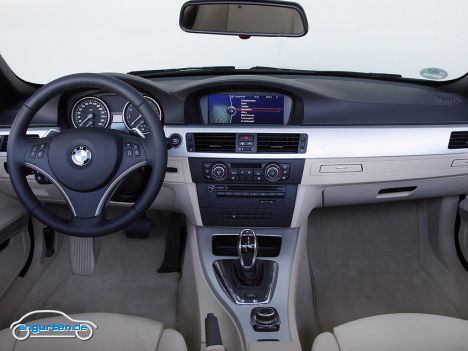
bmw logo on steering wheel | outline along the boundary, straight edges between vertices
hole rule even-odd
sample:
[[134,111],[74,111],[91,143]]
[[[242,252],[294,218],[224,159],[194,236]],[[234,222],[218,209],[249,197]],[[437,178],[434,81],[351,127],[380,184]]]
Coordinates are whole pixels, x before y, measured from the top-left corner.
[[91,151],[88,147],[83,145],[79,145],[74,148],[72,152],[72,156],[71,157],[74,164],[80,167],[86,166],[91,161],[92,155]]

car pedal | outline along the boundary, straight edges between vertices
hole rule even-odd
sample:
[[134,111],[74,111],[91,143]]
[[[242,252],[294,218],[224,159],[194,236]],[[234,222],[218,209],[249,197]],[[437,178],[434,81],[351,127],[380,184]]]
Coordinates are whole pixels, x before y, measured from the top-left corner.
[[74,237],[70,235],[70,249],[72,272],[76,275],[92,275],[95,269],[98,251],[98,247],[94,238]]
[[128,226],[124,230],[127,237],[133,239],[143,239],[148,238],[152,228],[152,221],[149,219],[143,216],[136,220]]
[[175,213],[171,213],[169,221],[168,234],[166,239],[165,252],[164,258],[163,262],[158,270],[159,273],[164,273],[181,272],[181,264],[183,253],[185,246],[186,234],[186,230],[182,222],[182,215]]
[[43,235],[45,247],[45,257],[51,257],[54,255],[55,251],[55,231],[48,227],[44,227],[46,228],[43,228]]

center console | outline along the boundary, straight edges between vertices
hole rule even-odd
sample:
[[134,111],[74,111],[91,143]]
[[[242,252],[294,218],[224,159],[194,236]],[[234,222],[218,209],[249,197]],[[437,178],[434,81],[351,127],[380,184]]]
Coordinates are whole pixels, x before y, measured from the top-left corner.
[[190,158],[189,162],[193,181],[197,184],[198,197],[203,224],[210,226],[280,227],[289,227],[291,222],[296,198],[297,186],[301,181],[304,165],[304,160],[296,159],[282,159],[278,161],[267,159],[236,159]]
[[210,288],[231,314],[240,330],[245,347],[260,340],[272,340],[290,343],[291,339],[288,310],[289,306],[290,279],[292,272],[293,262],[299,233],[299,229],[285,228],[267,228],[211,227],[203,226],[196,229],[197,242],[202,268]]
[[270,340],[287,343],[291,341],[288,310],[290,280],[299,229],[290,228],[293,216],[298,186],[302,181],[305,159],[300,157],[307,152],[308,136],[299,130],[285,131],[281,127],[294,124],[292,119],[295,102],[290,96],[276,92],[221,92],[204,94],[199,101],[202,123],[207,128],[185,133],[185,143],[192,179],[196,186],[202,222],[202,226],[196,228],[196,237],[203,271],[212,290],[236,321],[246,347],[259,341]]

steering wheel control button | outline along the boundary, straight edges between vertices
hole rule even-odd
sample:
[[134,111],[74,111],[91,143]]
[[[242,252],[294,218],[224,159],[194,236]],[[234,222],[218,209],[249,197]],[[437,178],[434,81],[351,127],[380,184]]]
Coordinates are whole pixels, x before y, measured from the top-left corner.
[[252,309],[251,316],[251,324],[254,330],[258,332],[277,332],[280,328],[280,321],[278,313],[276,309],[272,307],[257,307]]
[[139,145],[134,143],[129,142],[125,142],[124,144],[125,148],[125,152],[128,157],[137,157],[141,156],[141,151]]
[[44,185],[48,184],[52,184],[52,182],[44,175],[42,173],[36,172],[35,175],[35,179],[38,184]]
[[[80,167],[83,167],[87,165],[91,162],[92,156],[91,150],[86,146],[84,145],[77,145],[72,151],[71,159],[74,164]],[[39,150],[38,153],[39,155]]]
[[47,145],[46,143],[40,143],[42,144],[37,144],[32,146],[30,153],[30,158],[36,158],[34,159],[41,158],[44,156],[44,155]]
[[37,150],[38,149],[37,145],[34,145],[31,150],[30,155],[31,158],[36,158]]

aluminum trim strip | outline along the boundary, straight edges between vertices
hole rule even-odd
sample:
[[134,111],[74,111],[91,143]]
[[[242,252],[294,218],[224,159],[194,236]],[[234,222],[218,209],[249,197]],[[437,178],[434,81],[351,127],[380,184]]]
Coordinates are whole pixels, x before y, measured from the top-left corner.
[[[226,158],[261,159],[267,158],[272,159],[308,159],[379,157],[417,156],[432,155],[457,154],[466,153],[468,149],[448,149],[451,131],[468,131],[468,125],[420,126],[338,127],[283,126],[273,127],[257,127],[253,128],[248,126],[232,127],[189,125],[165,125],[164,129],[167,137],[174,133],[180,134],[184,139],[180,148],[168,150],[169,157],[182,157],[215,158],[219,159]],[[308,144],[306,153],[300,154],[289,154],[263,153],[259,154],[239,153],[207,153],[187,152],[185,142],[185,133],[203,132],[224,133],[228,132],[237,133],[246,133],[250,131],[257,133],[303,133],[308,135]],[[41,138],[53,131],[60,131],[59,127],[50,127],[46,128],[28,128],[28,134],[38,134]],[[10,134],[8,127],[0,130],[0,135]]]
[[287,154],[263,153],[259,154],[241,153],[204,153],[190,152],[186,151],[185,139],[181,148],[169,150],[169,156],[178,157],[219,158],[217,159],[232,158],[257,159],[262,158],[283,159],[346,158],[369,157],[413,156],[466,153],[468,149],[448,149],[449,138],[452,131],[468,131],[468,125],[428,126],[344,127],[308,127],[296,126],[262,127],[220,127],[183,125],[185,126],[165,126],[165,132],[167,136],[173,133],[179,133],[185,138],[185,133],[209,132],[220,133],[246,133],[250,131],[257,133],[303,133],[308,135],[308,144],[306,154]]

